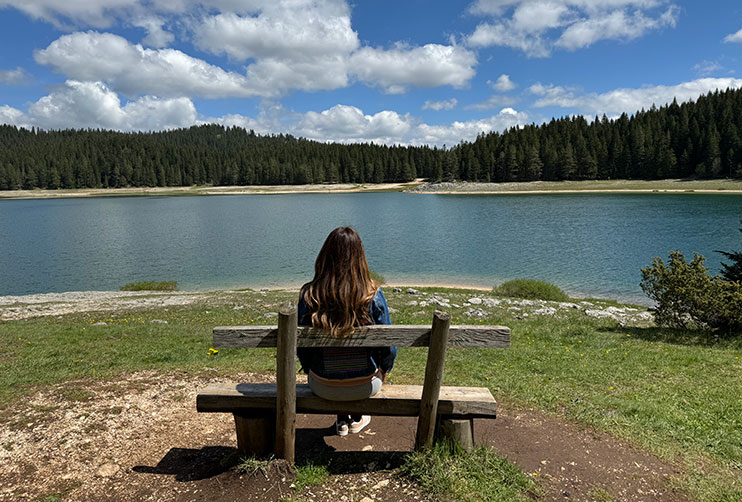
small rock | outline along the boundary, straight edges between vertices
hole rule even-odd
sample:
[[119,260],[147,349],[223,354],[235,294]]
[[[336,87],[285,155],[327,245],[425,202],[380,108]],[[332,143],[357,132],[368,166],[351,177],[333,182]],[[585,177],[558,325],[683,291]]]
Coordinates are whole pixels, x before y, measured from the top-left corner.
[[359,501],[362,502],[374,502],[374,499],[373,499],[369,497],[364,497],[364,498]]
[[502,301],[489,298],[484,298],[483,301],[485,307],[489,307],[489,308],[497,306]]
[[544,307],[533,311],[534,316],[535,315],[553,315],[556,313],[556,309],[552,307]]
[[392,290],[393,293],[400,293],[402,291],[401,288],[395,287]]
[[391,308],[393,307],[388,307],[389,312],[390,314],[394,314],[398,312],[397,309]]
[[410,301],[405,304],[407,306],[417,306],[418,304],[418,302],[413,300],[414,301]]
[[387,479],[388,480],[383,480],[378,482],[377,484],[372,487],[372,490],[375,490],[383,488],[389,485],[390,481]]
[[164,324],[168,324],[168,321],[159,319],[155,319],[151,320],[151,323],[157,323]]
[[120,468],[118,465],[111,463],[106,463],[101,465],[95,474],[100,477],[109,478],[115,476],[119,472]]
[[464,314],[467,316],[472,317],[484,317],[488,314],[486,312],[480,308],[472,308],[467,310]]
[[237,305],[233,307],[233,310],[243,310],[245,307],[242,305]]
[[419,293],[419,291],[415,289],[411,288],[408,288],[406,291],[407,294],[416,295],[420,294]]
[[470,304],[477,305],[482,304],[483,302],[482,298],[474,297],[467,300]]
[[371,445],[367,445],[362,448],[362,451],[369,451],[373,450],[373,446]]
[[275,312],[269,312],[263,315],[263,317],[267,319],[273,318],[277,317],[277,313]]
[[99,322],[93,323],[93,326],[105,326],[108,324],[105,322],[101,322],[103,321]]

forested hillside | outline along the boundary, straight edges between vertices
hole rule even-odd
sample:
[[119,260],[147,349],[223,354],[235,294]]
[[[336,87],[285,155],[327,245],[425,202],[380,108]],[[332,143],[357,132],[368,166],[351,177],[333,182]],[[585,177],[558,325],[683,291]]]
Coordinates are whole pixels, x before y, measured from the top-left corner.
[[552,120],[548,123],[479,136],[473,143],[462,143],[449,149],[358,144],[347,145],[317,142],[284,135],[262,136],[240,128],[206,125],[164,132],[130,133],[96,130],[47,131],[0,125],[0,189],[124,187],[129,186],[159,186],[277,184],[407,181],[416,177],[481,181],[514,181],[604,179],[713,178],[742,177],[742,90],[730,90],[701,96],[696,102],[669,105],[610,120],[606,116],[589,121],[580,116]]

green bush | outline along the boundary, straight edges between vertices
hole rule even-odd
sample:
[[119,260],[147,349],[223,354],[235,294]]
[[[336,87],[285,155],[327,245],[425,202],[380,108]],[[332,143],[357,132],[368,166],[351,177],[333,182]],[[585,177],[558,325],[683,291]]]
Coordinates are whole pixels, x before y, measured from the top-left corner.
[[121,291],[173,291],[177,290],[177,281],[165,281],[161,282],[155,281],[141,281],[129,283],[120,288]]
[[380,284],[385,284],[386,281],[384,276],[376,272],[372,271],[370,271],[371,278]]
[[673,250],[667,264],[657,256],[649,267],[641,269],[642,275],[641,288],[657,304],[655,310],[655,321],[658,325],[677,328],[688,328],[709,329],[729,333],[742,331],[742,283],[726,281],[718,276],[709,276],[704,257],[695,253],[692,261],[688,263],[682,253]]
[[527,299],[536,299],[554,301],[565,301],[569,300],[568,295],[558,287],[552,284],[541,281],[526,279],[515,279],[502,284],[493,288],[493,294],[500,296]]

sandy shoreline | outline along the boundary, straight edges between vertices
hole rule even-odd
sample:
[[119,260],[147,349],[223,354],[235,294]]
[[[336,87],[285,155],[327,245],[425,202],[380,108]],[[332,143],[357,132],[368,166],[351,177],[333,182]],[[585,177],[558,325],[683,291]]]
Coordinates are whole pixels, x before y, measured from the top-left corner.
[[730,194],[737,195],[742,194],[742,180],[703,180],[697,181],[675,180],[644,181],[622,180],[605,181],[523,182],[492,183],[478,182],[457,182],[427,183],[421,177],[412,182],[372,184],[342,184],[219,186],[157,187],[51,190],[0,190],[0,200],[25,199],[114,197],[169,196],[253,195],[264,195],[352,193],[396,191],[415,194],[468,195],[514,195],[573,194],[577,193],[598,194]]

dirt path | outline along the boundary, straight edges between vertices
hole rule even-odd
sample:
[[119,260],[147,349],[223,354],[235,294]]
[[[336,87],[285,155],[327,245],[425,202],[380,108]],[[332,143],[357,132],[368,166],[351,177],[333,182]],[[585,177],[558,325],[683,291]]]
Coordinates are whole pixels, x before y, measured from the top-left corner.
[[[133,500],[186,501],[277,500],[290,496],[309,499],[359,501],[365,498],[376,501],[426,500],[417,488],[394,473],[404,453],[413,447],[415,419],[375,417],[365,433],[341,438],[334,435],[332,416],[299,416],[297,436],[297,462],[309,459],[329,465],[330,477],[324,484],[298,493],[290,487],[292,478],[279,469],[242,476],[231,470],[229,460],[235,456],[232,416],[221,414],[198,414],[195,410],[196,389],[222,379],[181,374],[159,375],[144,371],[119,382],[68,382],[37,393],[7,409],[0,410],[0,421],[7,425],[0,429],[0,500]],[[476,421],[476,436],[535,477],[546,490],[542,501],[685,501],[685,497],[669,490],[669,479],[681,473],[673,466],[613,438],[534,411],[514,409],[504,404],[496,421]],[[242,381],[267,381],[269,376],[244,374]]]

